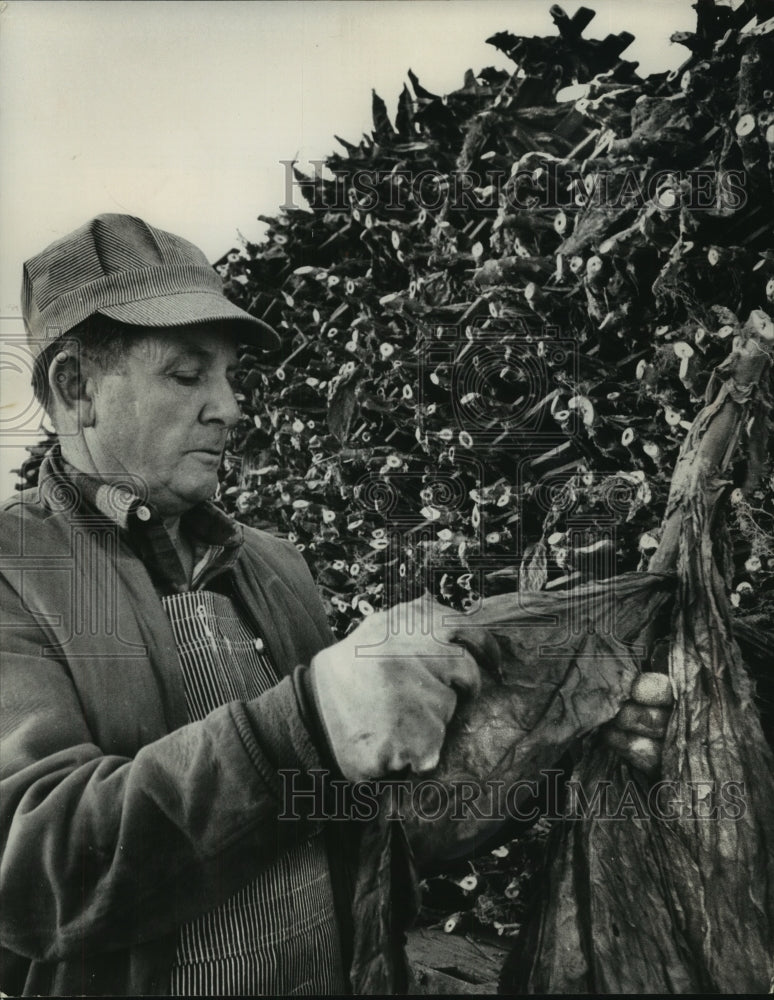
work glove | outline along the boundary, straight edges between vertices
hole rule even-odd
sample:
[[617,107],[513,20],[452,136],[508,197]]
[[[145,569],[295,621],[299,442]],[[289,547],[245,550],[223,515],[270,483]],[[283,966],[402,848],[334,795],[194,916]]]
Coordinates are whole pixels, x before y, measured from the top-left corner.
[[645,672],[636,678],[632,687],[629,700],[625,702],[615,718],[601,730],[605,742],[630,764],[650,777],[656,777],[660,771],[663,743],[673,702],[671,683],[667,675],[655,672]]
[[419,774],[437,767],[447,726],[454,713],[459,697],[472,697],[480,691],[481,681],[478,664],[468,648],[472,644],[442,622],[451,611],[427,595],[366,617],[345,639],[319,652],[310,663],[310,676],[317,708],[333,754],[344,777],[351,781],[383,778],[409,769]]

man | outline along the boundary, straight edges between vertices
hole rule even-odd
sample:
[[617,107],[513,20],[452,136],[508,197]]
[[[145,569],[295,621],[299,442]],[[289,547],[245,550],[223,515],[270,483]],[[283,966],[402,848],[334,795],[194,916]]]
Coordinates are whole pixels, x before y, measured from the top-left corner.
[[[402,825],[380,816],[369,822],[324,822],[311,795],[297,797],[298,820],[283,819],[281,771],[295,771],[303,782],[321,768],[351,782],[434,768],[458,697],[474,696],[480,682],[476,660],[435,617],[431,635],[385,629],[385,615],[373,615],[345,640],[335,644],[307,567],[294,545],[232,522],[211,503],[226,437],[240,415],[232,386],[240,343],[274,348],[276,333],[223,298],[219,280],[198,248],[128,215],[102,215],[49,247],[25,265],[22,308],[36,365],[36,391],[50,414],[60,441],[41,467],[39,487],[7,502],[2,513],[3,713],[0,897],[1,990],[15,994],[170,995],[394,992],[406,988],[402,935],[412,915],[409,850]],[[632,761],[653,760],[658,743],[618,731],[614,739]],[[665,712],[647,709],[633,729],[658,736]],[[425,601],[397,609],[398,624],[439,607]],[[379,643],[379,656],[358,657],[357,647]]]

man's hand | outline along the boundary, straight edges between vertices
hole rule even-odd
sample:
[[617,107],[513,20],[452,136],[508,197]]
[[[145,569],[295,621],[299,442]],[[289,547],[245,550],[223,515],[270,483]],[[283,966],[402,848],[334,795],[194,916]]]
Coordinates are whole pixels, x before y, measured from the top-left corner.
[[624,704],[615,718],[602,731],[605,742],[635,768],[654,778],[661,768],[662,747],[673,702],[672,688],[669,679],[665,674],[649,672],[638,676],[633,684],[629,701]]
[[446,730],[457,703],[458,692],[473,695],[479,692],[481,681],[476,659],[462,646],[452,642],[455,632],[441,623],[450,610],[426,596],[367,617],[347,638],[317,654],[312,661],[310,673],[319,712],[341,772],[350,781],[381,778],[409,767],[417,774],[431,770],[437,765]]

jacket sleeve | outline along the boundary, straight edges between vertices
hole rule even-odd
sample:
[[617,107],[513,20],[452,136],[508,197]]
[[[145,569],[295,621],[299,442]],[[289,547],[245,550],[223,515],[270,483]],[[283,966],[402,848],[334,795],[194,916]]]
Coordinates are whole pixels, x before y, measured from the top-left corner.
[[[311,832],[311,796],[295,799],[295,819],[283,819],[282,782],[278,769],[300,771],[302,783],[321,762],[299,711],[298,671],[253,702],[225,704],[201,721],[186,725],[144,746],[133,758],[105,754],[95,742],[65,662],[40,656],[45,633],[19,613],[4,617],[2,635],[2,721],[0,725],[0,931],[3,945],[18,954],[45,961],[125,947],[163,935],[227,898],[274,860],[280,851]],[[0,579],[2,607],[12,607],[6,582]]]

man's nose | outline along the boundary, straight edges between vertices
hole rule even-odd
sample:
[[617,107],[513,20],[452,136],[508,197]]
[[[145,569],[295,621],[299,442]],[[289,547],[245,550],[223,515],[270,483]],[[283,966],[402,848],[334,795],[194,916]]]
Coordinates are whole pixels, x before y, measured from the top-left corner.
[[203,421],[217,421],[230,428],[236,424],[242,414],[233,389],[228,379],[224,379],[218,386],[213,388],[213,392],[204,409],[202,416]]

